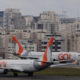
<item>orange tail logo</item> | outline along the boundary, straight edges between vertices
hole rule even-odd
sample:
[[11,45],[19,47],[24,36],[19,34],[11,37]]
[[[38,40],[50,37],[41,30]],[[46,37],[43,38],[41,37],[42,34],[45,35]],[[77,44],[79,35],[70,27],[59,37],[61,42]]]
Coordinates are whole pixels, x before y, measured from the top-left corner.
[[44,54],[43,56],[43,60],[41,64],[42,64],[43,67],[45,65],[45,61],[46,63],[48,61],[47,56],[48,47],[51,47],[49,46],[53,44],[53,40],[54,40],[52,36],[48,44]]
[[18,44],[19,48],[18,55],[20,56],[23,51],[23,48],[19,42],[14,35],[12,38],[13,42],[14,41]]

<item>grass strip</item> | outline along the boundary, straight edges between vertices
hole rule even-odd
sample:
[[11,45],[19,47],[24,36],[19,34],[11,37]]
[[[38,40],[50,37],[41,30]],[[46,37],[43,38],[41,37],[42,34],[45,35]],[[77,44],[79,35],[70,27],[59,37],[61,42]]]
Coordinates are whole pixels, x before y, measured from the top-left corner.
[[39,72],[36,72],[35,75],[47,75],[50,76],[48,75],[54,76],[52,75],[61,76],[80,76],[80,68],[49,68],[44,70],[43,70]]

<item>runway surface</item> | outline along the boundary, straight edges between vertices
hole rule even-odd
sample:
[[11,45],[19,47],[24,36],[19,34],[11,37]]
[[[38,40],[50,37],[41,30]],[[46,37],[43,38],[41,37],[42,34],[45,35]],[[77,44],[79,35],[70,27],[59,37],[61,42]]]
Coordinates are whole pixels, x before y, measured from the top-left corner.
[[35,75],[33,77],[29,77],[26,75],[20,75],[17,77],[12,76],[14,75],[0,75],[0,80],[80,80],[80,77],[78,76],[47,76]]

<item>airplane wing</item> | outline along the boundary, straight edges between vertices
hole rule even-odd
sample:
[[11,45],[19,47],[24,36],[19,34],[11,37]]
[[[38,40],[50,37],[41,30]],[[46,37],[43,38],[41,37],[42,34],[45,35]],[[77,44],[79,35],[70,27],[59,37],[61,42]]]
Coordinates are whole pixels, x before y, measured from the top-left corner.
[[[69,67],[73,66],[72,67],[77,64],[78,64],[78,59],[74,60],[76,61],[72,60],[71,61],[69,60],[61,60],[62,64],[61,65],[60,61],[54,61],[54,64],[49,67],[56,67],[63,66],[61,67],[65,66],[63,67],[69,66],[67,67],[71,66]],[[66,62],[66,63],[63,62],[67,61]]]
[[23,69],[19,67],[16,67],[12,66],[14,67],[9,67],[9,70],[17,71],[22,72],[23,70]]
[[61,67],[59,66],[65,67],[69,65],[76,65],[72,63],[67,63],[65,64],[54,64],[49,67]]

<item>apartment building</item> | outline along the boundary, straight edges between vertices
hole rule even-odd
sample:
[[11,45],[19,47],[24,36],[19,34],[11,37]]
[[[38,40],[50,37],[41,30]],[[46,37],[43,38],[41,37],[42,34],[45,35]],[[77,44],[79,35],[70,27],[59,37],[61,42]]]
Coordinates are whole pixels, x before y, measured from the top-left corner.
[[40,18],[38,22],[35,23],[35,29],[41,29],[43,31],[44,30],[48,30],[46,31],[50,34],[58,33],[60,21],[59,17],[55,12],[51,11],[44,11],[44,12],[40,14]]
[[79,46],[80,40],[80,21],[76,20],[78,19],[70,18],[66,18],[68,19],[63,19],[63,21],[61,21],[61,24],[59,30],[60,34],[65,38],[65,48],[66,46],[65,50],[66,49],[65,51],[80,52],[80,44]]
[[25,24],[26,24],[25,20],[21,13],[19,9],[15,9],[9,8],[11,9],[5,9],[3,17],[3,26],[4,28],[9,30],[14,29],[20,29],[25,28]]
[[0,11],[0,26],[3,27],[3,19],[4,11]]
[[41,42],[41,51],[44,52],[46,48],[47,44],[52,36],[53,38],[54,36],[54,41],[52,47],[52,52],[58,52],[65,51],[65,47],[64,42],[65,44],[64,38],[60,35],[46,35],[45,37]]

